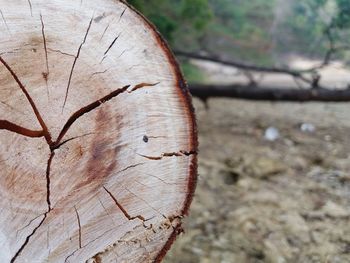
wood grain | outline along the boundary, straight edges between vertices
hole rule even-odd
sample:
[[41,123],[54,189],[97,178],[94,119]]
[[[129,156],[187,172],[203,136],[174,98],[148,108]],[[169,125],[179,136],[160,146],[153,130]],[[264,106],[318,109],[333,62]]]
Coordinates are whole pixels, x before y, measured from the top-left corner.
[[0,262],[160,262],[176,237],[181,231],[181,220],[188,212],[196,183],[197,133],[194,114],[189,93],[178,66],[166,43],[146,19],[123,1],[109,0],[56,0],[0,1],[1,18],[0,23],[0,206]]

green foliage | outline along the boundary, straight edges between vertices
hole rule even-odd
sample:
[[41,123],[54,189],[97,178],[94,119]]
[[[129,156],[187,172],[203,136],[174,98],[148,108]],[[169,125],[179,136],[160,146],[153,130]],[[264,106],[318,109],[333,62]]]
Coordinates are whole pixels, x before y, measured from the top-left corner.
[[[173,48],[190,51],[204,50],[215,54],[222,55],[246,62],[255,63],[262,65],[274,64],[279,58],[287,54],[309,55],[315,57],[323,57],[329,46],[329,42],[325,34],[325,29],[332,25],[331,33],[336,44],[345,45],[350,38],[350,0],[128,0],[153,22],[169,42]],[[190,75],[199,77],[196,71],[187,64],[183,68]]]
[[[327,22],[325,17],[321,15],[323,9],[327,1],[323,0],[306,0],[302,1],[295,1],[292,6],[292,11],[286,18],[282,24],[280,28],[284,28],[286,33],[291,35],[294,39],[288,39],[291,47],[293,52],[297,53],[306,55],[313,51],[314,48],[313,43],[318,40],[322,38],[324,34],[324,30],[327,26]],[[325,48],[328,43],[323,42],[321,46],[320,44],[317,51],[320,55],[323,54]],[[287,38],[282,32],[281,37]]]
[[249,61],[253,63],[267,64],[271,61],[269,51],[271,47],[270,38],[270,31],[273,21],[275,0],[254,0],[250,1],[242,0],[209,0],[211,8],[213,9],[214,17],[213,21],[209,26],[207,32],[208,37],[206,43],[206,49],[222,55],[228,55],[233,56],[236,60]]
[[183,0],[182,3],[181,14],[181,18],[190,23],[192,23],[193,27],[197,30],[203,30],[212,16],[211,10],[209,8],[208,1],[206,0]]
[[338,11],[338,15],[335,19],[335,25],[342,29],[349,27],[350,27],[350,1],[348,0],[336,0],[339,12]]
[[203,30],[210,20],[212,15],[207,0],[171,0],[173,1],[165,0],[130,0],[129,3],[130,3],[139,10],[153,22],[166,39],[172,43],[174,39],[174,35],[178,32],[184,31],[184,29],[195,31],[199,31]]
[[183,72],[186,79],[189,83],[202,83],[205,81],[205,77],[201,70],[196,66],[187,61],[184,62],[180,64]]
[[[343,44],[348,40],[341,37],[350,29],[350,0],[305,0],[301,1],[294,1],[290,15],[286,17],[281,27],[285,29],[287,34],[289,34],[294,37],[288,43],[293,47],[292,52],[305,55],[312,54],[318,57],[324,56],[330,45],[328,37],[324,33],[328,30],[332,35],[334,45]],[[281,37],[287,38],[282,33]]]
[[176,30],[178,26],[177,25],[176,21],[164,15],[155,13],[151,13],[149,16],[149,18],[156,26],[158,30],[162,33],[165,38],[171,41],[173,38],[173,34]]

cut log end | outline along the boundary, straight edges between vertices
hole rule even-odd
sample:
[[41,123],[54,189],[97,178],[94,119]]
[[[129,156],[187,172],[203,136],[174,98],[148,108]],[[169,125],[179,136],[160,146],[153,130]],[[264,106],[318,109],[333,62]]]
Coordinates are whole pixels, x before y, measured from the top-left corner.
[[0,166],[1,170],[0,185],[0,234],[0,262],[116,262],[160,262],[181,230],[181,221],[188,211],[195,190],[197,166],[197,130],[190,96],[176,61],[165,42],[150,23],[139,13],[122,1],[102,0],[98,3],[92,0],[62,1],[33,0],[21,2],[0,0],[0,84]]

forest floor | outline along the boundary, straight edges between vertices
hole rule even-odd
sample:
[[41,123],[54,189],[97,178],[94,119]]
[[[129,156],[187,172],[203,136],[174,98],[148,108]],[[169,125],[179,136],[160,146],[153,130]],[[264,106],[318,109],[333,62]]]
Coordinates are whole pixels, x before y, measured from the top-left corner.
[[[166,259],[165,263],[260,263],[264,262],[279,263],[350,263],[350,173],[350,104],[333,104],[311,103],[306,104],[288,103],[253,102],[228,99],[214,99],[209,101],[209,109],[205,109],[204,105],[198,100],[194,101],[198,119],[200,148],[199,161],[199,181],[191,212],[185,223],[185,234],[179,237]],[[268,127],[274,127],[279,130],[280,138],[274,141],[267,141],[263,135]],[[316,128],[313,132],[306,132],[299,129],[303,123],[310,123]]]

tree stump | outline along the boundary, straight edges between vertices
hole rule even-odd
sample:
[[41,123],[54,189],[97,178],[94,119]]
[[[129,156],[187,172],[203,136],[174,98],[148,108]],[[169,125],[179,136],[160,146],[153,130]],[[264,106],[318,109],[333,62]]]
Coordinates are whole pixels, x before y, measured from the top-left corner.
[[0,0],[0,166],[1,170],[0,183],[1,208],[0,221],[0,262],[160,262],[181,229],[181,220],[188,210],[195,187],[197,139],[195,119],[188,91],[177,64],[166,43],[147,20],[124,2],[119,0],[28,0],[16,1]]

